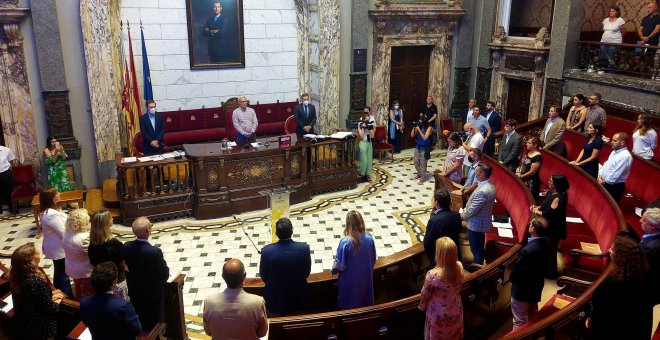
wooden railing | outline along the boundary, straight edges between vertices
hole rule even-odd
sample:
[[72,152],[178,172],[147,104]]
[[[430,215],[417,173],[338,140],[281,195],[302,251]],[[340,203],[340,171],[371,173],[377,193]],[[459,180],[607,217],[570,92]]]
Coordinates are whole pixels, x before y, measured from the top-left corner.
[[[656,54],[659,47],[649,45],[627,44],[605,43],[590,41],[578,41],[576,66],[583,69],[587,69],[591,66],[592,70],[599,68],[612,72],[643,78],[654,78],[658,75],[658,71],[660,63]],[[600,52],[601,46],[606,46],[615,48],[614,52],[613,63],[603,64],[600,58]],[[646,50],[652,50],[656,52],[647,54],[643,52]]]

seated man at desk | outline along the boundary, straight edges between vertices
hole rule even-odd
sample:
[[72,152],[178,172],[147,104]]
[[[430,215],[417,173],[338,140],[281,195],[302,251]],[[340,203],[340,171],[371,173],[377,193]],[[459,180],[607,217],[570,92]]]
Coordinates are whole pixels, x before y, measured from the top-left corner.
[[256,140],[256,134],[255,134],[258,124],[256,113],[252,108],[248,107],[248,100],[244,95],[238,98],[239,103],[239,107],[233,111],[232,119],[233,125],[236,131],[236,136],[235,141],[240,144],[255,142]]

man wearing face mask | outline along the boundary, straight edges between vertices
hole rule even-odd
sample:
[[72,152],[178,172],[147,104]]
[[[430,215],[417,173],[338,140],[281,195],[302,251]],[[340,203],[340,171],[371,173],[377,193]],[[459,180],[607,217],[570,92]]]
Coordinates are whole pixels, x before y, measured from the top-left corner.
[[164,145],[163,140],[165,129],[163,117],[156,112],[156,104],[154,100],[149,100],[146,102],[147,112],[140,117],[140,130],[143,137],[143,150],[145,155],[150,155],[159,154],[164,152],[163,147]]
[[314,127],[316,123],[317,118],[315,106],[310,103],[309,95],[305,93],[301,95],[301,102],[296,106],[294,111],[294,115],[296,122],[296,133],[299,135],[311,134],[315,134]]

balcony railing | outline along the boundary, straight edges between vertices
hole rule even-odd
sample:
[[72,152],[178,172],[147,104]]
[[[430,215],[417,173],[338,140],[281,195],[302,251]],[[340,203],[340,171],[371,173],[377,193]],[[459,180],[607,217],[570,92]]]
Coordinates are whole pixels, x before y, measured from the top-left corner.
[[[659,46],[652,46],[633,44],[621,44],[605,43],[590,41],[578,41],[577,66],[579,68],[596,72],[601,70],[610,73],[614,73],[649,79],[658,79],[659,75],[660,57],[658,53]],[[612,51],[608,54],[606,50]]]

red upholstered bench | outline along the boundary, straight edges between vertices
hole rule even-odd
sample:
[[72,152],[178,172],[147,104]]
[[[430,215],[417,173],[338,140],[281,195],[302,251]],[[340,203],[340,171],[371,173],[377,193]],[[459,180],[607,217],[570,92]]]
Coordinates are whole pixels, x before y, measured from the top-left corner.
[[[187,143],[197,143],[218,141],[224,138],[234,139],[236,133],[232,121],[232,112],[238,105],[237,98],[231,98],[220,107],[195,109],[161,112],[165,121],[164,144],[170,147],[178,147]],[[256,112],[259,123],[256,132],[258,136],[280,135],[285,134],[285,120],[293,114],[296,102],[292,102],[250,105]],[[143,155],[142,136],[139,131],[133,138],[132,148],[132,155],[137,156]]]
[[[556,154],[546,150],[542,150],[543,163],[540,169],[541,183],[546,183],[551,175],[555,173],[560,173],[566,176],[570,184],[570,188],[568,192],[568,205],[572,214],[574,212],[583,220],[586,227],[582,226],[578,229],[573,228],[574,224],[568,224],[568,238],[559,243],[564,257],[565,267],[569,269],[577,269],[600,274],[605,268],[608,262],[607,252],[619,231],[627,229],[620,209],[607,192],[592,177],[582,170],[569,164],[566,160]],[[589,255],[581,251],[580,242],[597,243],[603,253],[598,256]]]

